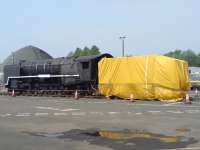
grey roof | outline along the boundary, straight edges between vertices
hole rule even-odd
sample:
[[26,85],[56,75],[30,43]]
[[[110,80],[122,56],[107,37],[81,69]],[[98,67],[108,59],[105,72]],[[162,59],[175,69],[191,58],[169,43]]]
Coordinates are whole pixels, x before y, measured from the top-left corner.
[[14,61],[15,65],[17,62],[18,64],[20,60],[37,60],[52,59],[52,56],[51,56],[47,53],[41,49],[33,46],[27,46],[25,47],[20,49],[16,51],[9,56],[4,60],[3,65],[6,65],[13,64]]

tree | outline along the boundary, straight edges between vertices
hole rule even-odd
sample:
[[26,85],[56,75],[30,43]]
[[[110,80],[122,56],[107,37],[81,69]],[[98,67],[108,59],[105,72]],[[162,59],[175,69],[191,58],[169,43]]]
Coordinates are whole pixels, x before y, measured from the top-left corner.
[[90,49],[87,47],[85,47],[82,51],[82,55],[80,56],[85,56],[92,55],[90,53]]
[[189,65],[192,66],[197,66],[198,58],[198,56],[191,50],[185,50],[187,51],[183,51],[182,56],[184,60],[188,61]]
[[84,49],[78,48],[76,48],[75,52],[70,52],[68,55],[68,56],[72,56],[76,58],[80,56],[86,56],[93,55],[97,55],[101,54],[100,49],[96,46],[95,45],[90,48],[86,47],[88,46],[84,47]]
[[167,56],[175,58],[180,59],[182,58],[182,51],[178,49],[177,50],[170,52],[164,55]]
[[77,48],[74,53],[73,56],[73,57],[77,57],[76,58],[82,55],[82,50],[79,48]]
[[100,53],[100,51],[98,47],[94,45],[94,47],[93,45],[90,51],[90,54],[95,55],[101,54]]
[[167,56],[175,58],[184,60],[188,62],[189,66],[195,66],[200,67],[200,54],[196,55],[194,51],[193,53],[193,51],[189,49],[185,51],[179,50],[172,51],[165,54],[165,56]]

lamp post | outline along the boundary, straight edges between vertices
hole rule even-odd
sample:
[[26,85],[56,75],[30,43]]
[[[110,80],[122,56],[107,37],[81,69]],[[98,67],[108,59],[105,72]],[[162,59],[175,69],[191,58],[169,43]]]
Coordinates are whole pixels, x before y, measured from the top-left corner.
[[126,36],[122,36],[121,38],[120,36],[120,40],[122,40],[122,57],[124,57],[124,47],[125,47],[124,43]]

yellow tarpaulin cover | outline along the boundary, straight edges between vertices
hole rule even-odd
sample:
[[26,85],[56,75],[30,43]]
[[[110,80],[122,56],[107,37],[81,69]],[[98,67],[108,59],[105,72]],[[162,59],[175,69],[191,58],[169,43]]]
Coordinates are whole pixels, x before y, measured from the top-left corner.
[[115,96],[126,99],[130,99],[130,97],[135,99],[148,100],[154,99],[159,100],[177,100],[175,101],[181,100],[189,89],[190,85],[189,86],[188,66],[187,62],[169,57],[156,55],[150,56],[140,56],[117,58],[105,58],[100,61],[98,65],[99,67],[99,90],[102,95],[109,96]]

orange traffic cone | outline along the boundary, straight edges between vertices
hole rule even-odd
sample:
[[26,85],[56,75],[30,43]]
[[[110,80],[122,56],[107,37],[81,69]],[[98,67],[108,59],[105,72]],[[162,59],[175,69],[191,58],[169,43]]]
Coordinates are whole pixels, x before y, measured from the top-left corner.
[[130,101],[133,102],[134,102],[134,95],[132,93],[130,96]]
[[107,101],[108,100],[111,100],[111,97],[110,96],[106,96]]
[[198,95],[198,89],[196,87],[195,94]]
[[78,91],[76,89],[74,96],[74,97],[77,101],[79,98]]
[[11,95],[12,97],[16,97],[16,95],[14,90],[13,88]]
[[192,102],[190,100],[189,94],[187,93],[185,98],[185,102],[183,103],[188,104],[192,104]]

